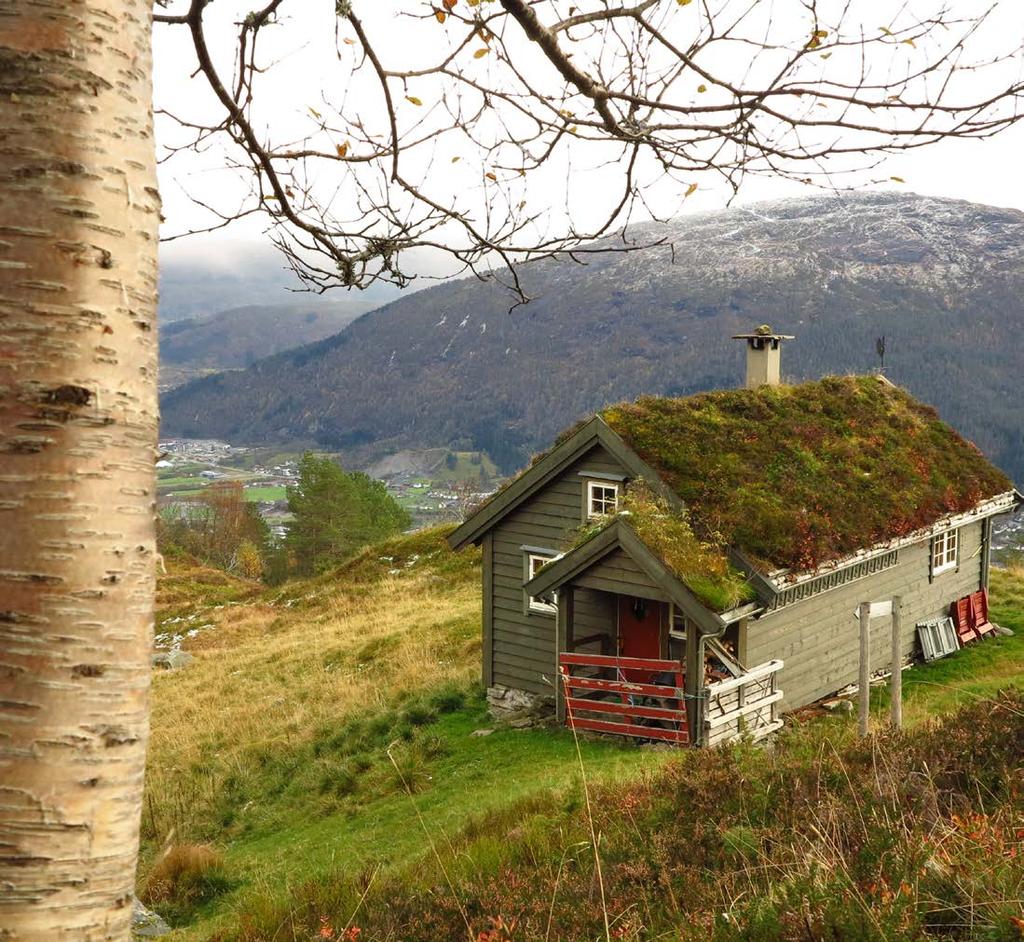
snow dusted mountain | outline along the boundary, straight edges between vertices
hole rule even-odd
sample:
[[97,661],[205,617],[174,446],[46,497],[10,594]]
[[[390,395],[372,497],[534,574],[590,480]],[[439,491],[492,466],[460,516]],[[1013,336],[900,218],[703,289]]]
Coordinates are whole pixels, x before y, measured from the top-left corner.
[[1019,480],[1024,480],[1024,213],[925,196],[869,193],[766,203],[632,229],[637,244],[662,238],[665,244],[645,251],[588,256],[586,264],[544,262],[525,267],[522,278],[533,302],[508,314],[511,298],[500,286],[471,279],[447,283],[381,307],[329,339],[256,363],[247,370],[211,376],[171,392],[164,400],[164,435],[216,436],[242,442],[306,442],[347,452],[357,461],[404,447],[452,445],[489,451],[504,468],[515,467],[572,421],[603,404],[644,393],[681,394],[738,384],[742,376],[742,349],[729,335],[765,322],[798,338],[784,350],[783,371],[792,380],[876,368],[875,338],[887,335],[887,373],[938,409]]

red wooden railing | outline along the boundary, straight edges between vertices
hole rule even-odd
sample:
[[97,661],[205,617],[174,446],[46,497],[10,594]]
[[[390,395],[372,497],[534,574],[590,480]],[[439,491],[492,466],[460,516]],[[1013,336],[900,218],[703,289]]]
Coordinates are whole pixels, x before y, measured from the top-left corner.
[[[562,653],[559,659],[559,670],[565,699],[566,723],[572,728],[684,744],[689,742],[682,664],[678,661],[570,653]],[[664,683],[666,675],[671,676],[671,685]]]

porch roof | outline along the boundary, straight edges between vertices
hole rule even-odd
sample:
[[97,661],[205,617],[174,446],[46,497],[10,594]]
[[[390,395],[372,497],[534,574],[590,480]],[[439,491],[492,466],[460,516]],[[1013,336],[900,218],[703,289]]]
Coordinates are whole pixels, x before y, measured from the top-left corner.
[[666,599],[674,603],[706,634],[719,634],[727,625],[760,610],[758,604],[749,604],[721,614],[712,611],[703,604],[686,585],[640,538],[623,517],[615,517],[594,536],[543,566],[535,576],[525,584],[525,591],[532,596],[544,595],[565,586],[618,550],[627,555],[664,593]]

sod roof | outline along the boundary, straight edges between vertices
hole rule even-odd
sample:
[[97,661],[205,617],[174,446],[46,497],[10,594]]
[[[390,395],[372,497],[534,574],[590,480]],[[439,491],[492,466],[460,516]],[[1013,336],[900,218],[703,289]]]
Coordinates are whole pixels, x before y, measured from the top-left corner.
[[879,543],[903,537],[1014,488],[1010,480],[926,405],[877,376],[833,377],[798,385],[710,392],[680,399],[648,397],[602,409],[600,416],[659,476],[685,502],[696,537],[710,545],[741,548],[760,569],[805,571]]

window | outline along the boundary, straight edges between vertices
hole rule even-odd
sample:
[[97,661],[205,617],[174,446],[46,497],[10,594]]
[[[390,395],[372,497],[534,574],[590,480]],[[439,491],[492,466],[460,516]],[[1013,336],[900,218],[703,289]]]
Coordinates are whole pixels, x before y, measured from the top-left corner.
[[934,537],[932,544],[932,574],[935,575],[956,568],[958,560],[958,530],[949,530]]
[[617,484],[594,481],[588,481],[587,486],[587,517],[593,517],[614,514],[617,508],[619,486]]
[[[546,555],[529,551],[526,556],[525,574],[527,582],[534,577],[543,565],[551,560],[557,554],[553,553]],[[550,614],[557,613],[557,606],[556,601],[549,601],[539,597],[527,596],[527,607],[529,611]],[[557,594],[552,594],[552,600],[557,600]]]

